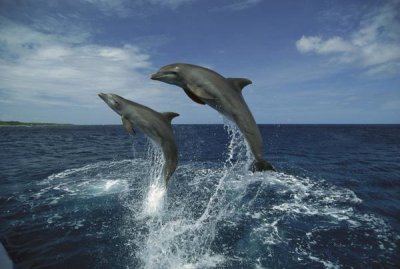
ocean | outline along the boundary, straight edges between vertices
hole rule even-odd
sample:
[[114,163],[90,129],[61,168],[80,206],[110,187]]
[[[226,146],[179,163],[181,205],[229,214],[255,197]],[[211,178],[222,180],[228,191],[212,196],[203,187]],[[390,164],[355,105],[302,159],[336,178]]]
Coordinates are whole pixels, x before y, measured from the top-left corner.
[[141,134],[131,137],[119,126],[0,127],[0,238],[17,268],[321,268],[398,268],[400,261],[400,125],[260,125],[265,147],[265,158],[274,165],[278,172],[249,173],[250,156],[241,135],[235,127],[227,123],[223,125],[175,125],[174,129],[179,150],[179,165],[166,190],[158,182],[162,158],[159,150]]

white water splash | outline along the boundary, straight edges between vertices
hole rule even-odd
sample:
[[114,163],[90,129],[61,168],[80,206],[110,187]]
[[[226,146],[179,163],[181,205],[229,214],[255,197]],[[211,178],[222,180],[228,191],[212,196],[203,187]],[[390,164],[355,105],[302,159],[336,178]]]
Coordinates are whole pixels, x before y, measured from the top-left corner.
[[[366,230],[365,239],[370,239],[377,243],[381,249],[391,252],[395,251],[395,240],[388,225],[381,219],[371,214],[361,213],[357,208],[362,201],[349,189],[334,186],[321,179],[312,179],[275,172],[254,173],[248,172],[249,152],[243,139],[236,127],[229,124],[225,127],[231,138],[228,144],[227,158],[224,164],[200,163],[193,162],[179,165],[167,192],[175,192],[168,196],[161,175],[163,160],[162,155],[157,146],[149,144],[147,158],[112,162],[102,162],[62,172],[48,177],[43,183],[43,192],[56,190],[66,197],[76,197],[83,193],[93,193],[105,195],[116,192],[129,183],[129,192],[123,191],[120,196],[122,203],[128,211],[120,230],[125,246],[131,247],[131,265],[127,264],[125,268],[229,268],[232,263],[245,265],[250,268],[269,268],[281,248],[288,249],[288,255],[308,264],[333,268],[342,266],[339,260],[324,256],[322,251],[316,250],[314,244],[328,233],[338,228],[342,228],[351,233],[362,229]],[[233,237],[240,233],[240,238],[228,243],[220,241],[226,231]],[[294,235],[288,236],[292,228],[305,229]],[[48,220],[48,225],[54,225],[60,220],[56,217]],[[77,229],[86,222],[69,224]],[[298,221],[298,226],[289,221]],[[332,245],[336,250],[341,247]]]
[[[230,137],[226,161],[222,168],[196,168],[195,164],[181,165],[176,172],[174,180],[184,179],[189,182],[179,182],[181,193],[174,193],[168,202],[169,207],[164,207],[162,217],[149,219],[145,222],[146,232],[139,236],[133,235],[133,243],[140,248],[135,254],[136,261],[140,260],[142,268],[229,268],[229,263],[250,264],[256,269],[266,265],[266,261],[275,255],[274,246],[288,244],[285,227],[282,223],[286,220],[316,216],[323,219],[322,225],[329,223],[334,227],[344,224],[355,229],[361,225],[375,231],[378,239],[382,244],[389,245],[388,230],[379,231],[380,227],[386,227],[385,223],[369,215],[373,222],[356,212],[355,206],[362,201],[350,190],[336,187],[326,183],[276,172],[252,173],[247,170],[251,154],[242,136],[236,126],[228,122],[225,127]],[[291,254],[304,261],[321,263],[328,268],[335,268],[338,263],[319,256],[312,248],[312,243],[318,236],[318,228],[312,226],[305,236],[309,243],[304,246],[300,243]],[[215,249],[215,242],[224,230],[237,231],[244,220],[251,224],[252,228],[244,234],[242,240],[248,240],[245,249],[233,256],[227,250],[235,247],[218,243]],[[249,254],[253,252],[257,253],[257,257],[253,259]],[[156,192],[150,191],[151,197],[157,198]],[[268,199],[271,192],[273,200]]]
[[239,168],[243,172],[247,172],[247,167],[250,165],[252,158],[251,159],[252,154],[248,145],[235,123],[224,117],[224,128],[228,134],[230,139],[228,147],[228,154],[227,159],[225,163],[225,170],[234,170]]
[[166,193],[166,189],[165,186],[156,183],[152,183],[149,188],[149,190],[147,196],[146,196],[143,208],[143,214],[146,216],[153,216],[153,217],[161,213],[163,209],[164,201]]
[[148,188],[144,199],[142,213],[144,217],[152,217],[159,216],[162,212],[164,207],[166,196],[167,191],[166,190],[165,182],[163,182],[162,168],[165,162],[163,155],[159,147],[153,142],[149,139],[147,158],[149,160],[148,165],[149,176],[146,180],[148,185]]
[[37,185],[43,187],[33,195],[34,200],[39,200],[44,203],[52,204],[56,204],[62,199],[88,198],[107,195],[115,193],[120,193],[128,191],[128,183],[130,175],[127,169],[130,169],[132,162],[131,160],[120,160],[122,161],[104,162],[99,162],[92,164],[86,165],[82,167],[70,169],[57,173],[51,175],[43,180],[38,182]]
[[[227,160],[222,170],[208,170],[204,172],[199,170],[199,174],[195,174],[193,181],[205,183],[212,180],[210,187],[212,189],[206,205],[201,201],[192,201],[189,195],[188,200],[175,200],[174,207],[168,208],[161,219],[159,212],[163,207],[165,200],[165,189],[160,188],[157,181],[150,185],[150,188],[144,202],[144,213],[150,217],[158,216],[145,221],[149,233],[135,237],[134,244],[141,246],[137,256],[141,261],[144,268],[212,268],[224,262],[226,258],[222,255],[212,252],[211,247],[216,235],[218,222],[228,214],[229,201],[225,195],[226,181],[230,181],[237,172],[242,172],[247,159],[246,146],[238,129],[232,124],[227,124],[225,128],[231,138],[228,148]],[[151,169],[150,177],[159,176],[158,172],[162,164],[154,148],[149,148],[149,155],[151,162],[158,164]],[[190,203],[198,203],[203,208],[203,212],[198,218],[191,216]]]
[[120,181],[121,180],[107,180],[105,184],[104,189],[105,191],[109,191],[113,186],[117,185]]

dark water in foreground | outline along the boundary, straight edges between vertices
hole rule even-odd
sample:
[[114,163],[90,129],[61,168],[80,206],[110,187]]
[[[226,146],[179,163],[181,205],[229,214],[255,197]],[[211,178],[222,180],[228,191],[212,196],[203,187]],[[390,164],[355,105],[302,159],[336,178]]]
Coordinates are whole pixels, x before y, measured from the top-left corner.
[[131,139],[120,126],[93,126],[0,128],[0,239],[19,268],[101,268],[396,268],[400,263],[400,125],[261,125],[267,156],[280,172],[251,173],[246,170],[248,163],[245,145],[234,128],[217,125],[179,125],[174,127],[180,152],[180,164],[170,183],[167,193],[156,183],[161,156],[142,135]]

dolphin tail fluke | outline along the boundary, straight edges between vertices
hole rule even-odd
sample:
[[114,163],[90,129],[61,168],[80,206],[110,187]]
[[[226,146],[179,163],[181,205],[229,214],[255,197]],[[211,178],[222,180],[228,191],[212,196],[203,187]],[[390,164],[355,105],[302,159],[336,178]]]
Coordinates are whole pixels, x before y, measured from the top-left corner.
[[271,164],[265,160],[254,160],[250,167],[250,169],[252,172],[261,171],[276,171],[274,167]]

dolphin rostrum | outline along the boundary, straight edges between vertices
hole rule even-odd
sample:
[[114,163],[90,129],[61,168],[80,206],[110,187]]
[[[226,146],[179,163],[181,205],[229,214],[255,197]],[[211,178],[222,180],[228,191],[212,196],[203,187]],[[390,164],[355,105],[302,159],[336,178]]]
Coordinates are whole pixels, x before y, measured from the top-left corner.
[[115,94],[107,93],[98,93],[99,97],[112,109],[121,116],[123,126],[131,135],[135,134],[134,128],[139,129],[153,141],[161,147],[165,162],[163,166],[162,174],[166,184],[174,172],[177,166],[177,158],[178,154],[177,147],[171,124],[171,120],[175,117],[179,116],[179,114],[172,112],[168,112],[160,113],[140,104],[134,102],[123,98]]
[[201,104],[207,104],[228,118],[236,123],[248,144],[255,159],[250,168],[253,172],[256,171],[275,170],[271,164],[263,159],[263,144],[262,137],[253,116],[248,107],[241,93],[242,89],[247,85],[253,83],[249,80],[244,78],[226,78],[211,70],[203,67],[189,64],[177,63],[164,66],[156,73],[151,76],[151,79],[160,81],[181,87],[190,98],[195,102]]

